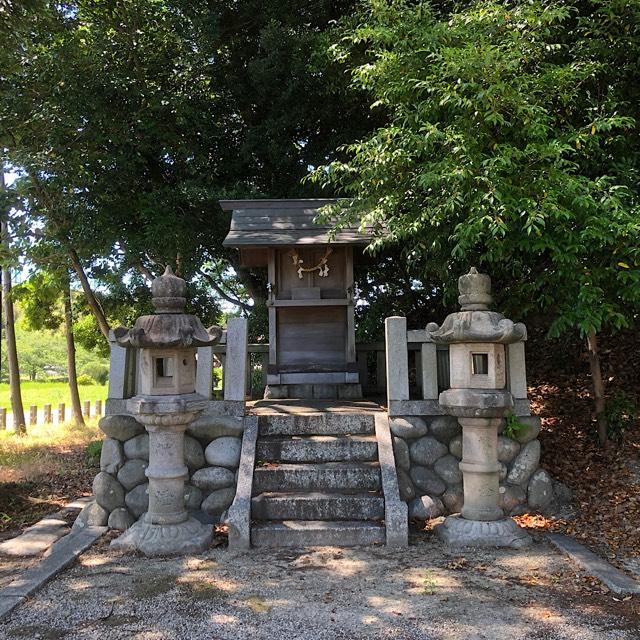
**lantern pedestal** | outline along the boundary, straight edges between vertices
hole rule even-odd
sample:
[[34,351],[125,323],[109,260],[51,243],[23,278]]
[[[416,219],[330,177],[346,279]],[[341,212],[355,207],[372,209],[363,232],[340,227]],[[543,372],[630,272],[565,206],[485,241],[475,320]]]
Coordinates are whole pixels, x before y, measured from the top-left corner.
[[446,517],[444,522],[436,527],[437,534],[443,541],[452,546],[489,547],[509,547],[517,549],[528,547],[532,543],[529,535],[510,518],[503,518],[493,521],[487,521],[469,520],[457,514]]
[[148,556],[159,556],[201,552],[207,549],[211,542],[213,533],[212,527],[203,524],[188,515],[184,502],[184,490],[185,480],[188,476],[188,470],[184,463],[184,433],[187,427],[207,405],[205,399],[196,393],[177,396],[137,396],[128,401],[127,407],[145,427],[149,435],[149,464],[145,473],[149,479],[149,509],[130,529],[112,542],[112,547],[128,551],[137,550]]

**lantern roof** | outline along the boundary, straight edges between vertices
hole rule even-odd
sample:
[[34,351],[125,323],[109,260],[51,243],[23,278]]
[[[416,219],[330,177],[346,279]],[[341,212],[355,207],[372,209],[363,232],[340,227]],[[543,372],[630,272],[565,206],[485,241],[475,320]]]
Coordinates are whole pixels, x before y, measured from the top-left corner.
[[197,316],[184,313],[186,302],[186,282],[174,274],[171,267],[167,265],[164,274],[156,278],[151,285],[153,306],[156,310],[154,314],[139,317],[132,328],[118,327],[114,332],[117,343],[125,347],[166,349],[173,348],[191,348],[211,345],[219,341],[223,330],[215,325],[206,330]]

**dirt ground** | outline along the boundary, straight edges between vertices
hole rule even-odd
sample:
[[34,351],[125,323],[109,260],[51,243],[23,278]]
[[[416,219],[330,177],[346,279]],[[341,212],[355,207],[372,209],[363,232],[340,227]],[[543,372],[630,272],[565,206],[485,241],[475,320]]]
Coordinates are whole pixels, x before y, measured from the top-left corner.
[[384,548],[288,550],[255,550],[250,553],[234,553],[221,546],[203,555],[177,559],[150,559],[110,552],[106,538],[0,624],[0,638],[63,639],[207,640],[305,638],[316,640],[344,638],[359,639],[518,640],[522,639],[637,640],[640,636],[640,599],[616,597],[602,589],[539,537],[528,551],[487,550],[462,552],[445,549],[431,532],[415,533],[409,550],[390,552]]

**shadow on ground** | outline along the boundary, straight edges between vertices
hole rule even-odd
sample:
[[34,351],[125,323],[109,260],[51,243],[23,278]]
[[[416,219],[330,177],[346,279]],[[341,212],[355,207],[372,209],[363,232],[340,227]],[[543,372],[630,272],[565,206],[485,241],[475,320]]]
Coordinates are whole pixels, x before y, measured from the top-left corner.
[[262,550],[239,554],[220,547],[203,555],[177,559],[149,559],[112,553],[104,541],[83,556],[78,565],[68,570],[0,624],[1,638],[84,639],[192,640],[308,638],[315,640],[341,638],[477,640],[561,639],[600,640],[638,639],[639,635],[638,600],[616,601],[609,593],[584,593],[584,576],[567,560],[540,539],[527,551],[496,550],[459,552],[445,549],[433,535],[425,532],[415,535],[410,550],[390,552],[383,548],[288,550]]

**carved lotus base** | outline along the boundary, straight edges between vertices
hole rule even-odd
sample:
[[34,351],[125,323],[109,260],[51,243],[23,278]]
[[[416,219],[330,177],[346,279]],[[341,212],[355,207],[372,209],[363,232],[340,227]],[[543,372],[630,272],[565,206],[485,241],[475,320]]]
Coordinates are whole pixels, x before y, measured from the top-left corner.
[[150,524],[146,522],[144,516],[130,528],[110,544],[115,549],[127,551],[139,551],[147,556],[156,556],[179,555],[204,552],[209,546],[213,536],[213,528],[203,524],[193,518],[178,524]]
[[506,518],[494,521],[483,521],[467,520],[458,515],[447,516],[443,523],[435,527],[436,532],[443,541],[452,546],[487,547],[509,547],[517,549],[529,546],[532,541],[527,532],[516,524],[512,519]]

